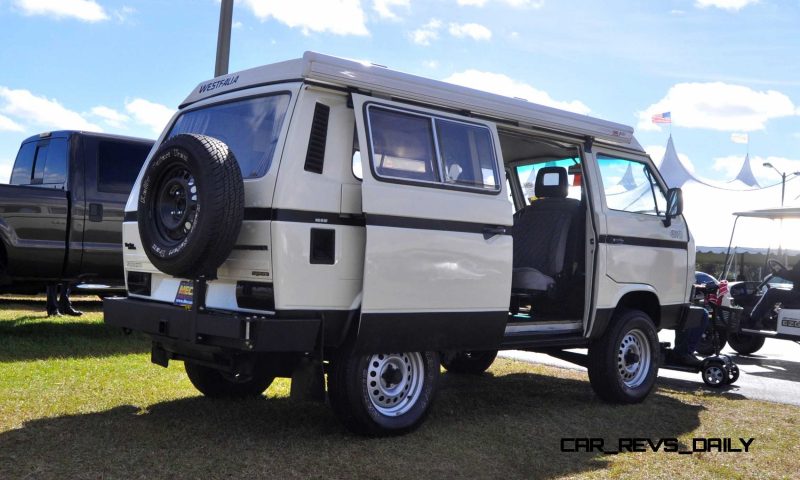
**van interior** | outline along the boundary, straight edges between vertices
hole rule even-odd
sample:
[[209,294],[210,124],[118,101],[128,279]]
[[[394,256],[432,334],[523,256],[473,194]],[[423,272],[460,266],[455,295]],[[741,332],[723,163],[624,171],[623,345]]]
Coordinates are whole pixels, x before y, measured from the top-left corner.
[[583,180],[580,148],[574,144],[535,137],[525,133],[508,130],[498,131],[504,160],[511,202],[514,208],[513,241],[513,272],[509,322],[507,332],[531,330],[541,324],[560,325],[559,329],[580,328],[584,316],[586,279],[586,253],[587,197]]

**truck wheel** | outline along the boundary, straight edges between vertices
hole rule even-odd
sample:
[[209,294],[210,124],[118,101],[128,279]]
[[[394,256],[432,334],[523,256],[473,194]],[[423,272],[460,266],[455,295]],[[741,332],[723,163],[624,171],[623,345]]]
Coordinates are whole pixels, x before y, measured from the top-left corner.
[[464,351],[453,354],[443,354],[441,360],[441,364],[448,372],[460,374],[471,374],[476,375],[485,372],[492,364],[498,353],[495,349],[491,351]]
[[238,379],[231,375],[209,367],[186,361],[185,370],[191,382],[203,395],[213,398],[243,398],[260,396],[273,382],[274,377],[256,373],[247,379]]
[[589,347],[588,372],[591,386],[599,397],[607,402],[628,404],[642,402],[654,387],[659,363],[659,342],[653,322],[644,312],[636,310],[624,310],[614,315],[604,335]]
[[334,411],[347,428],[356,433],[374,436],[400,435],[416,428],[424,421],[434,398],[439,378],[439,358],[436,352],[411,352],[361,355],[355,354],[351,343],[339,349],[331,363],[328,379],[329,398]]
[[138,226],[143,248],[152,264],[161,271],[174,276],[194,278],[201,275],[212,276],[228,256],[239,234],[244,214],[244,187],[240,169],[234,156],[225,143],[208,136],[189,134],[180,134],[166,141],[154,155],[143,176],[138,201]]
[[741,354],[746,355],[754,353],[763,347],[765,341],[765,337],[736,333],[731,333],[728,337],[728,343],[735,351]]

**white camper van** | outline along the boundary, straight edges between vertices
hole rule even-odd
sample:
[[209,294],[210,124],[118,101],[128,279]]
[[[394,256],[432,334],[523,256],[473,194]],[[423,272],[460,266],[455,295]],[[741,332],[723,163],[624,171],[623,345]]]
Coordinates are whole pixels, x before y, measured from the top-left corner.
[[[592,388],[604,400],[620,403],[641,402],[653,388],[659,363],[658,328],[676,328],[686,314],[694,268],[694,245],[683,216],[680,190],[669,189],[627,126],[317,53],[307,53],[301,58],[227,75],[200,84],[181,105],[140,174],[127,204],[123,232],[128,297],[105,302],[105,322],[151,335],[153,363],[183,360],[191,382],[206,396],[260,396],[276,377],[293,377],[293,384],[320,384],[326,375],[328,399],[348,429],[372,435],[398,434],[422,423],[434,397],[441,366],[454,373],[480,373],[489,367],[499,349],[546,351],[587,365]],[[588,346],[586,358],[562,350]]]

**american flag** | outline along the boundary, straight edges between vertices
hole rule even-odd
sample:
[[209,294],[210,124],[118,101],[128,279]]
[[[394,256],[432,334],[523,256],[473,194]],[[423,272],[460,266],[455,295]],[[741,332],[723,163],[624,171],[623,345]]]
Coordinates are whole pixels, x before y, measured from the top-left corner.
[[656,114],[652,116],[652,122],[656,124],[671,124],[671,112],[663,112],[665,113]]
[[728,280],[722,280],[719,284],[719,288],[716,293],[712,293],[707,295],[706,300],[709,304],[713,304],[721,306],[722,302],[724,298],[728,293]]

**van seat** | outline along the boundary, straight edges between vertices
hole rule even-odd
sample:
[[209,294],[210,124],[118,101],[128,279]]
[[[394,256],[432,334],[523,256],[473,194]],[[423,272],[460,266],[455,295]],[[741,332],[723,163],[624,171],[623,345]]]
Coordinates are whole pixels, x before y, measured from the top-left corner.
[[534,192],[537,198],[531,205],[527,206],[515,214],[512,236],[514,244],[513,251],[513,265],[512,290],[530,292],[548,292],[554,290],[557,279],[572,272],[565,272],[565,267],[570,266],[573,262],[564,260],[575,256],[575,252],[568,252],[570,244],[569,236],[582,210],[580,200],[568,198],[568,181],[567,170],[563,167],[542,167],[537,174]]

